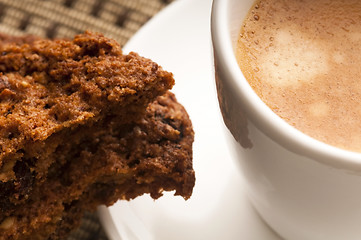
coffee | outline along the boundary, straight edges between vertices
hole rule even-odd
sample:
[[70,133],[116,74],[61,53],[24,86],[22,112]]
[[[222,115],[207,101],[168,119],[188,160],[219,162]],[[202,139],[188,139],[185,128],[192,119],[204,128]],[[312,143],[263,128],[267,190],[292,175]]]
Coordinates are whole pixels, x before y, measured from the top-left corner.
[[344,149],[361,152],[361,0],[262,0],[256,2],[243,23],[237,49],[237,60],[242,71],[252,87],[260,97],[276,114],[301,131],[319,140]]

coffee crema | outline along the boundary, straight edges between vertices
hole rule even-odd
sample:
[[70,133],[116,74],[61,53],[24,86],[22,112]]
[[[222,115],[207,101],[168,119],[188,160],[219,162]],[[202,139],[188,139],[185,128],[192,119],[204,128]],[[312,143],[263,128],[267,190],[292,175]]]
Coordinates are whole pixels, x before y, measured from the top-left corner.
[[236,53],[238,63],[247,80],[258,95],[275,113],[299,130],[314,138],[340,148],[353,151],[361,152],[361,0],[261,0],[256,2],[243,23]]

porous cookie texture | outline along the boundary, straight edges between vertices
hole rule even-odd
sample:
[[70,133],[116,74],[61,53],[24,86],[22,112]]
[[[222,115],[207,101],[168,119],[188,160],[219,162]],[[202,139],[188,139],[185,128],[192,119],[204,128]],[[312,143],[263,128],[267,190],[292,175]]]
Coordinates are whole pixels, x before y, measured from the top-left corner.
[[[0,205],[0,209],[7,209],[13,204],[26,199],[34,178],[41,181],[46,175],[51,164],[58,158],[62,143],[67,139],[80,138],[74,135],[76,127],[83,126],[90,127],[110,114],[118,115],[118,122],[129,122],[143,114],[145,107],[158,96],[170,89],[174,83],[171,73],[163,71],[157,64],[134,53],[123,55],[120,46],[114,41],[97,34],[87,33],[76,36],[73,41],[65,40],[34,40],[30,38],[29,43],[18,44],[26,38],[13,43],[0,43],[0,126]],[[13,198],[8,198],[10,191]]]
[[0,239],[61,239],[77,226],[85,210],[94,210],[98,204],[110,205],[119,199],[129,200],[147,192],[155,199],[161,196],[163,191],[175,190],[175,194],[188,199],[191,195],[195,180],[192,164],[192,154],[193,132],[191,123],[185,110],[176,100],[174,95],[167,91],[175,84],[171,73],[165,71],[155,63],[134,53],[123,54],[119,45],[114,41],[99,34],[87,32],[77,36],[72,40],[50,40],[33,37],[18,37],[0,36],[0,137]]

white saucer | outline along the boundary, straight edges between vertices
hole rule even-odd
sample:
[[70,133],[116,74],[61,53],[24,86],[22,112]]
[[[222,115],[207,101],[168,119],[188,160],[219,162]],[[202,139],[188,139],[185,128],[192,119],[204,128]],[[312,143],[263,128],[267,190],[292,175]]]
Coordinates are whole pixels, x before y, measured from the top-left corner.
[[190,116],[195,130],[194,157],[193,161],[197,179],[192,197],[187,201],[178,196],[174,198],[173,193],[167,193],[161,198],[155,201],[147,195],[128,202],[120,201],[110,208],[99,207],[99,216],[108,235],[111,240],[146,240],[150,239],[163,240],[197,240],[201,239],[212,240],[226,239],[263,240],[276,240],[280,239],[265,225],[251,206],[242,190],[243,183],[236,166],[228,150],[225,135],[226,131],[220,116],[215,87],[211,53],[210,18],[211,0],[177,0],[149,21],[127,44],[124,51],[134,51],[159,63],[165,69],[174,73],[176,84],[173,90],[177,97],[178,101],[184,105]]

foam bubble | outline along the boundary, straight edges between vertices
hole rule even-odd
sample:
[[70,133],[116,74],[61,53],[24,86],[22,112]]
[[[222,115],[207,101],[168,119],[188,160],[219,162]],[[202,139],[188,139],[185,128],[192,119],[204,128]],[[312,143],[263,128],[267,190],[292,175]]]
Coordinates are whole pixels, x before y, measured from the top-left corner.
[[345,60],[345,58],[344,54],[340,53],[342,52],[336,51],[334,53],[333,51],[332,57],[334,62],[338,64],[342,64]]
[[329,105],[325,102],[315,102],[309,106],[309,111],[312,116],[317,117],[326,117],[328,114],[330,109]]
[[309,81],[319,74],[324,74],[328,72],[328,66],[327,55],[316,42],[313,42],[302,36],[302,33],[298,32],[294,32],[294,29],[282,29],[275,35],[273,42],[274,46],[267,51],[265,51],[260,63],[262,67],[262,72],[266,75],[265,80],[274,85],[283,87],[287,86],[300,84],[302,82]]

